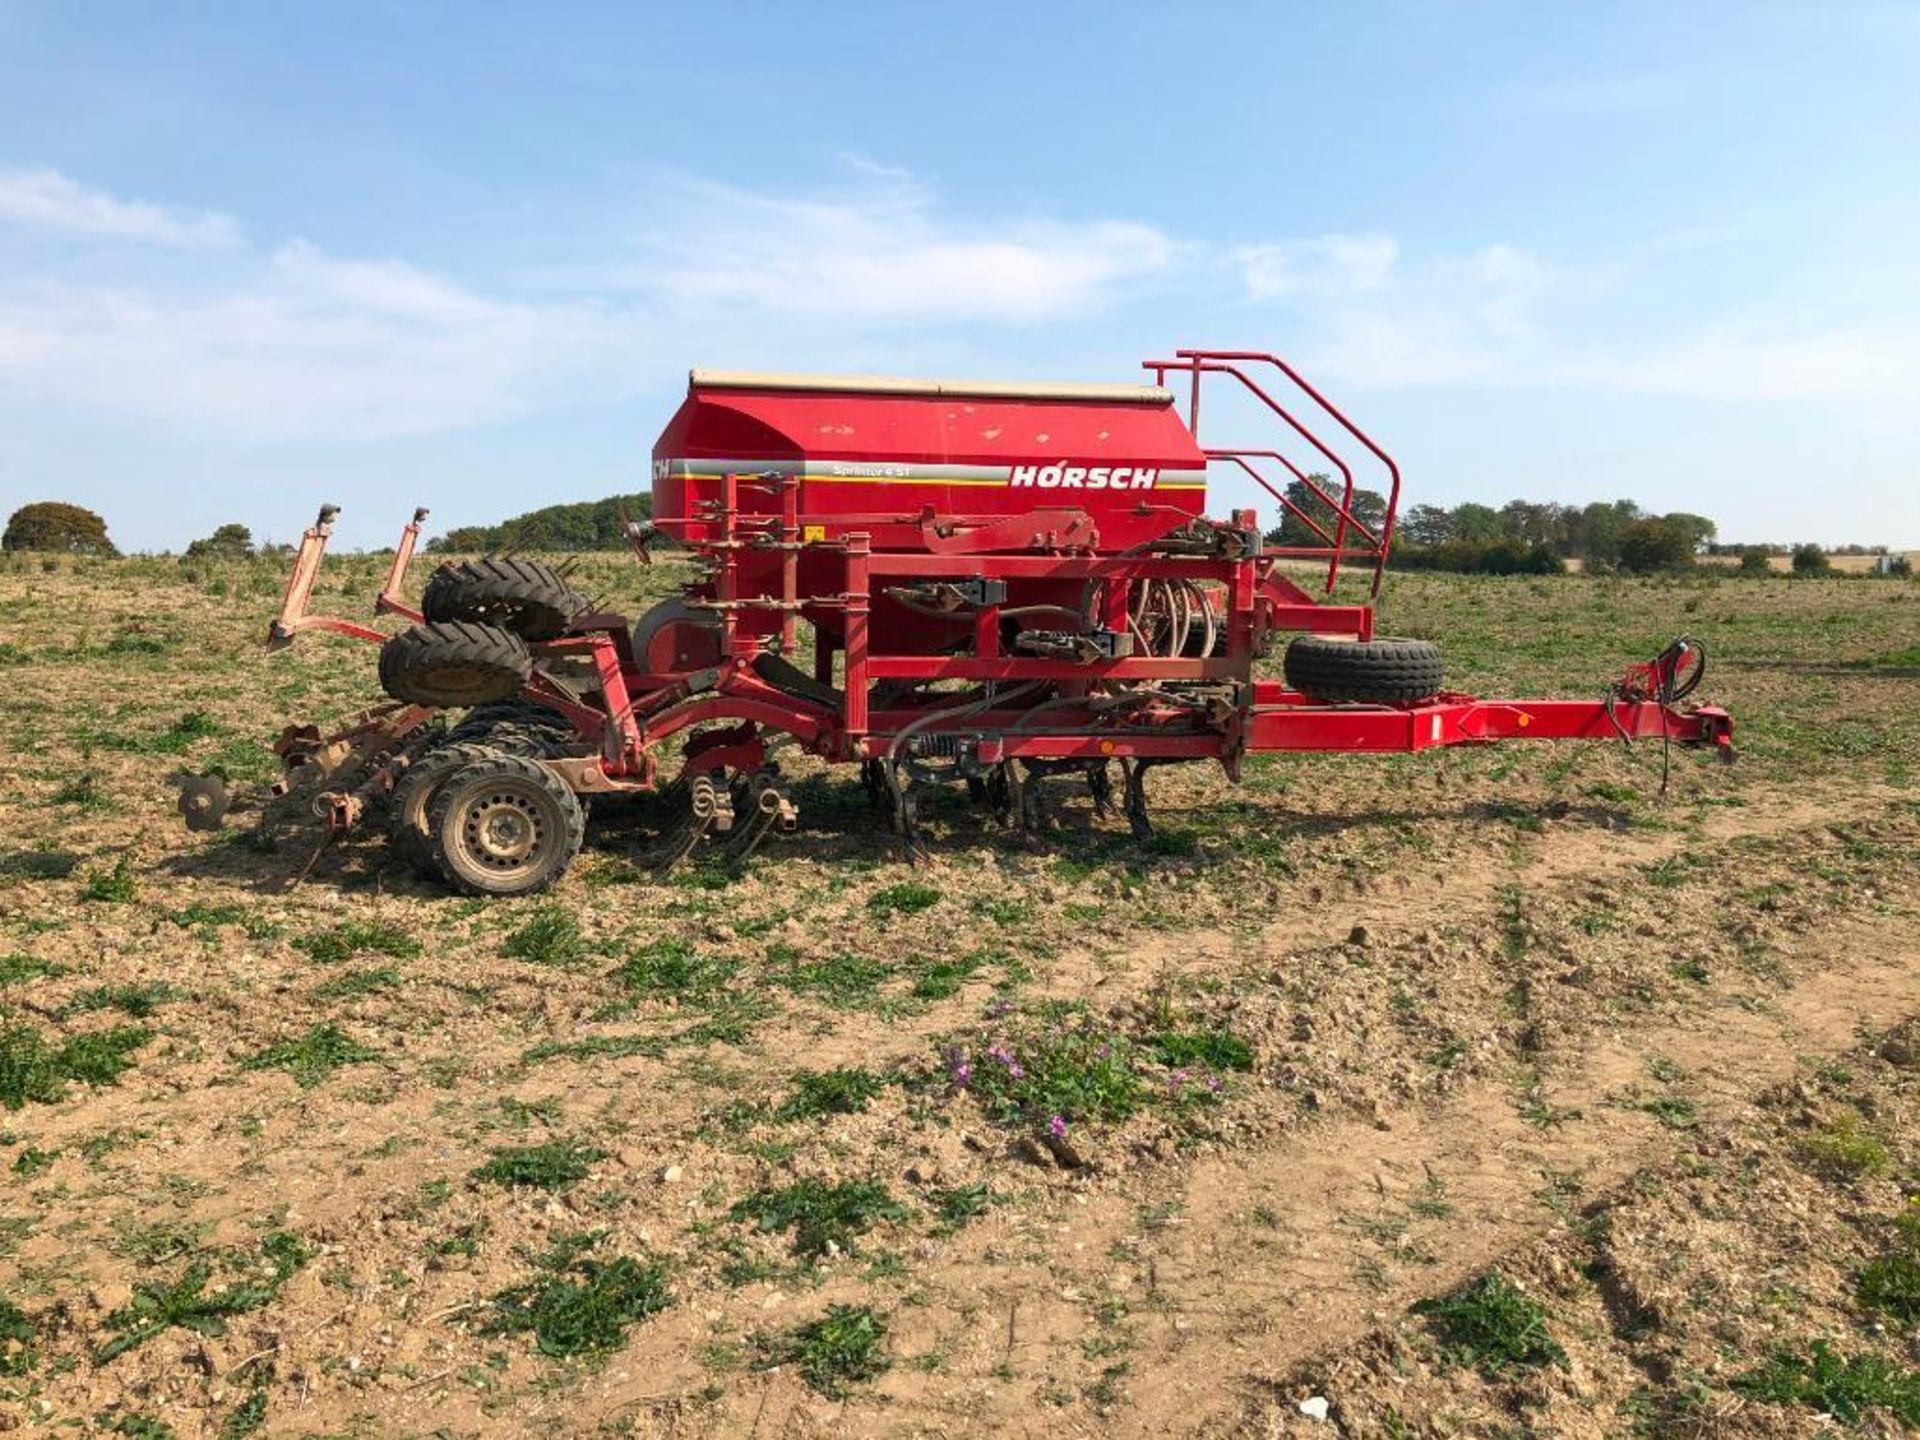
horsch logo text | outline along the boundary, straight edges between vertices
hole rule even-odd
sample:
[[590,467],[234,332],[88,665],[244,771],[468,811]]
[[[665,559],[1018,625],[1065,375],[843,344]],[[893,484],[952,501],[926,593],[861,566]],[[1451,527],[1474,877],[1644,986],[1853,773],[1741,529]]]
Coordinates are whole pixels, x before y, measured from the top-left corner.
[[1026,465],[1011,467],[1009,484],[1014,487],[1108,489],[1132,489],[1155,488],[1159,473],[1158,468],[1055,465],[1037,466]]

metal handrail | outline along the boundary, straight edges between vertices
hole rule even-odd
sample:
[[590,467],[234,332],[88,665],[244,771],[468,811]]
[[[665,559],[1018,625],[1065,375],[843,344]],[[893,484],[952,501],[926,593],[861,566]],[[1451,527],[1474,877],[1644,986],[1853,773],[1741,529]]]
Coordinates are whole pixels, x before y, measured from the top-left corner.
[[[1345,482],[1341,502],[1336,502],[1293,463],[1277,451],[1207,449],[1208,457],[1236,462],[1328,542],[1329,567],[1326,590],[1332,593],[1351,526],[1369,541],[1375,562],[1370,594],[1378,597],[1396,519],[1402,481],[1399,467],[1392,457],[1289,363],[1269,352],[1183,348],[1174,351],[1175,359],[1143,361],[1143,368],[1153,371],[1163,387],[1169,371],[1185,371],[1191,376],[1188,424],[1197,441],[1199,434],[1199,407],[1202,373],[1229,374],[1337,468]],[[1353,471],[1344,459],[1246,372],[1242,364],[1270,364],[1371,453],[1386,468],[1390,481],[1385,517],[1378,537],[1352,513],[1356,484]],[[1335,533],[1331,535],[1283,497],[1243,457],[1276,459],[1336,513]]]

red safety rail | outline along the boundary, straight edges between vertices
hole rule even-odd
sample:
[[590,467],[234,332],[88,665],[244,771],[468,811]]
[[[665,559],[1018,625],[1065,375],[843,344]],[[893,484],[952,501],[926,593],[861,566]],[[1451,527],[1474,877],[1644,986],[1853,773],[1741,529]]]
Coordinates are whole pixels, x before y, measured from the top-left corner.
[[[1344,485],[1339,499],[1328,493],[1307,471],[1279,449],[1200,446],[1207,459],[1239,467],[1326,544],[1319,546],[1269,547],[1264,553],[1282,558],[1325,559],[1328,566],[1325,591],[1334,591],[1343,558],[1371,561],[1373,572],[1369,594],[1377,598],[1384,572],[1402,485],[1398,463],[1287,361],[1269,352],[1180,348],[1170,360],[1149,360],[1142,363],[1164,387],[1170,372],[1190,375],[1188,426],[1197,443],[1200,439],[1200,404],[1203,374],[1228,374],[1337,470]],[[1272,367],[1378,461],[1388,476],[1385,517],[1375,530],[1353,512],[1357,481],[1349,462],[1247,371],[1254,364]],[[1322,520],[1288,499],[1284,483],[1276,485],[1255,462],[1276,462],[1328,508],[1333,520],[1333,533],[1329,534]]]

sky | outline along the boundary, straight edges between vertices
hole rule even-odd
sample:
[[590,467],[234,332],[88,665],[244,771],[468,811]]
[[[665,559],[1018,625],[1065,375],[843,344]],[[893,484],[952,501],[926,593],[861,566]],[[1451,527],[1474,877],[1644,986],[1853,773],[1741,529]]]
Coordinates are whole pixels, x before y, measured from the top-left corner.
[[[1146,357],[1188,344],[1279,351],[1310,375],[1401,461],[1405,504],[1615,499],[1715,517],[1725,540],[1920,545],[1920,4],[1445,4],[734,4],[0,3],[0,509],[56,497],[100,510],[122,549],[174,549],[228,521],[283,541],[336,501],[344,545],[389,544],[416,503],[442,528],[646,487],[649,453],[695,366],[1128,381]],[[1276,438],[1253,412],[1225,405],[1202,414],[1208,443],[1268,446]],[[1222,476],[1213,512],[1252,498]]]

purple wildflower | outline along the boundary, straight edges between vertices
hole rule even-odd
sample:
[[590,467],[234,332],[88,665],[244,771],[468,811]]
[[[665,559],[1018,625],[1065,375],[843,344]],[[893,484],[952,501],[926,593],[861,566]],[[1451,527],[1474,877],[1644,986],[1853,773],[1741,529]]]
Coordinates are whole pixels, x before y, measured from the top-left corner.
[[1053,1114],[1048,1123],[1048,1131],[1055,1140],[1064,1140],[1067,1133],[1067,1123],[1063,1115]]
[[1168,1080],[1168,1086],[1171,1093],[1177,1095],[1182,1087],[1189,1079],[1189,1072],[1184,1069],[1173,1071]]
[[971,1079],[973,1067],[968,1052],[957,1046],[949,1049],[947,1058],[951,1079],[956,1087],[965,1088]]

